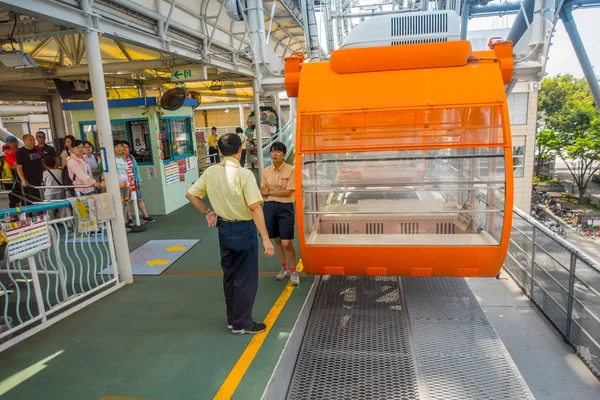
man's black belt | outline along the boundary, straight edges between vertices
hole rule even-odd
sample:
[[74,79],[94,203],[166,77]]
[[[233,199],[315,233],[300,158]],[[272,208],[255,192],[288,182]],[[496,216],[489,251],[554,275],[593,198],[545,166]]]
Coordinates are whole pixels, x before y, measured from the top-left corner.
[[227,220],[220,217],[218,217],[217,220],[220,221],[230,223],[234,223],[249,222],[253,220]]

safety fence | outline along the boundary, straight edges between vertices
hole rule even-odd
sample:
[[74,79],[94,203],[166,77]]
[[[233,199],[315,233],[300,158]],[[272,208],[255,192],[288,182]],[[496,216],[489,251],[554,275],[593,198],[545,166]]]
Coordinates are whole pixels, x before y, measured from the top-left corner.
[[[3,256],[0,264],[0,352],[42,330],[120,288],[125,284],[119,281],[111,222],[98,222],[97,231],[89,233],[79,233],[75,218],[70,213],[71,205],[67,200],[25,207],[18,210],[20,217],[2,221],[5,241],[0,248]],[[0,211],[6,216],[16,213],[13,209]]]
[[504,263],[504,268],[536,306],[540,309],[577,353],[595,375],[600,378],[600,264],[583,252],[536,220],[515,207],[513,216],[512,233],[507,256]]

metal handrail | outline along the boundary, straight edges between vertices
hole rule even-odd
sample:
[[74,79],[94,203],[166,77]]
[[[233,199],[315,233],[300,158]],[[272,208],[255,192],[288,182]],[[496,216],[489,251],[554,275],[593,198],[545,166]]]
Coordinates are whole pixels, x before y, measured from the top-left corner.
[[[78,230],[75,216],[60,216],[54,219],[49,212],[44,229],[35,227],[42,240],[35,242],[36,249],[29,249],[27,254],[10,256],[0,268],[2,275],[6,274],[6,278],[0,279],[0,289],[5,295],[3,297],[4,305],[0,311],[0,322],[6,327],[0,333],[0,352],[9,347],[29,337],[120,288],[125,284],[119,279],[111,221],[97,221],[96,237]],[[56,203],[22,207],[18,213],[46,211],[62,208],[71,208],[70,202],[65,200]],[[12,244],[9,237],[7,253],[10,254]],[[18,239],[21,233],[16,231],[15,235]],[[23,241],[17,241],[17,246],[22,245]],[[9,293],[7,283],[11,285]],[[23,283],[17,281],[22,278]]]
[[514,208],[514,213],[518,215],[525,220],[530,223],[537,229],[549,236],[555,241],[563,247],[570,252],[574,254],[583,261],[598,272],[600,272],[600,264],[593,258],[586,253],[575,246],[570,242],[563,238],[559,235],[548,228],[543,224],[518,208]]
[[[589,300],[589,295],[596,301],[600,296],[600,263],[546,226],[518,208],[514,208],[513,231],[507,257],[504,263],[504,270],[508,273],[527,296],[542,312],[574,349],[576,353],[596,376],[600,378],[600,330],[594,328],[600,321],[600,307]],[[569,262],[566,266],[555,253],[566,250],[569,256]],[[525,232],[516,225],[517,220],[529,225],[532,234]],[[576,284],[581,285],[587,289],[586,295],[576,292]],[[550,243],[539,243],[540,237],[551,239]],[[581,276],[583,266],[579,266],[580,262],[585,264],[586,276]],[[574,314],[574,305],[585,313]],[[538,273],[543,273],[544,278],[539,280]],[[525,255],[527,259],[518,256]],[[531,248],[527,252],[524,248]],[[543,259],[538,255],[543,254]]]

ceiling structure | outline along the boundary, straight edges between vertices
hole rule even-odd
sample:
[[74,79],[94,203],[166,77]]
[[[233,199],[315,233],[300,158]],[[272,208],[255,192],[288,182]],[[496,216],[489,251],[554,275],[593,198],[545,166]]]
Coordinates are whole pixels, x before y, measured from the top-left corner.
[[[0,0],[0,42],[4,51],[21,50],[32,55],[39,67],[19,69],[0,67],[0,91],[5,99],[12,99],[10,93],[28,95],[56,93],[53,78],[68,80],[88,80],[88,69],[83,34],[90,29],[98,30],[108,94],[110,98],[135,97],[145,93],[161,93],[176,86],[184,86],[201,94],[203,104],[247,102],[253,98],[252,81],[255,71],[248,27],[245,22],[235,21],[228,16],[224,0]],[[295,52],[306,52],[305,40],[298,0],[264,0],[265,27],[269,45],[279,57],[285,57]],[[205,75],[201,81],[179,83],[171,76],[174,69],[191,66],[205,66]]]

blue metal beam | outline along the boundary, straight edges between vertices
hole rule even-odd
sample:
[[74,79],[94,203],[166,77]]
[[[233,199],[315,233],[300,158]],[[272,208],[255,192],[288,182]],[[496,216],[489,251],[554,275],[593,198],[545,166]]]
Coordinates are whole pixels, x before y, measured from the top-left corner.
[[[497,16],[515,14],[520,11],[520,2],[506,2],[499,4],[483,5],[471,4],[469,13],[470,17],[476,17]],[[600,0],[566,0],[562,6],[570,6],[574,9],[581,8],[596,7],[600,7]],[[556,8],[560,4],[560,0],[556,2]]]
[[473,17],[474,16],[480,17],[481,16],[488,16],[496,14],[502,15],[511,14],[517,13],[520,9],[520,2],[506,2],[501,4],[481,6],[474,6],[470,7],[469,15]]
[[534,8],[535,4],[535,0],[525,0],[522,2],[522,6],[513,24],[507,37],[507,40],[512,41],[513,45],[514,44],[518,43],[521,38],[526,31],[529,26],[533,21]]
[[[573,8],[573,10],[579,8],[596,7],[600,6],[600,0],[566,0],[563,6],[563,7],[568,6]],[[557,8],[559,3],[560,2],[557,2]]]
[[600,86],[597,78],[580,36],[575,22],[573,18],[571,6],[563,6],[560,12],[560,16],[569,37],[587,81],[593,96],[597,108],[600,110]]

